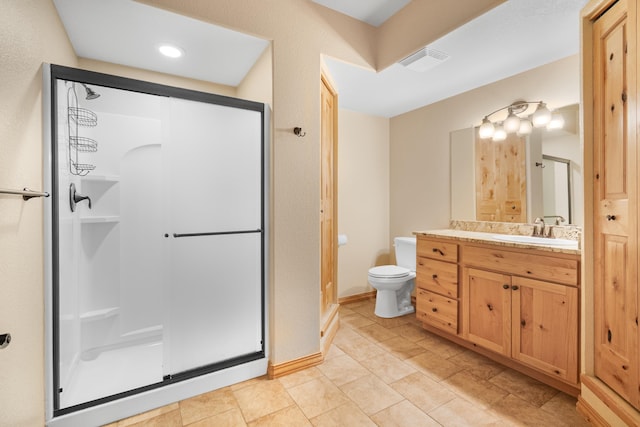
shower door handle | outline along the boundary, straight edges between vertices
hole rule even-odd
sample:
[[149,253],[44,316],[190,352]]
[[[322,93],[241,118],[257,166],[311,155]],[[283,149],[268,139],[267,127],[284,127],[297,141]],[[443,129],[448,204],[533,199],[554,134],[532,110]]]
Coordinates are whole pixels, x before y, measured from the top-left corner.
[[[250,230],[239,230],[229,231],[211,232],[189,233],[173,233],[173,237],[176,238],[190,237],[211,236],[229,235],[240,234],[245,234],[260,233],[263,231],[260,229],[254,229]],[[164,237],[169,237],[166,233]]]

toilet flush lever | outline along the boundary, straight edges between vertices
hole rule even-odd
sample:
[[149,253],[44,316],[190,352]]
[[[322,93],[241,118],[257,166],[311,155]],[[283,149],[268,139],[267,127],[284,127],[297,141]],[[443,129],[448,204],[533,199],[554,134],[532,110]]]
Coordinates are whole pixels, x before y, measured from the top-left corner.
[[71,183],[69,189],[69,200],[71,211],[75,212],[76,208],[76,204],[83,200],[87,200],[89,209],[92,209],[91,201],[90,197],[82,195],[79,193],[77,193],[75,183]]

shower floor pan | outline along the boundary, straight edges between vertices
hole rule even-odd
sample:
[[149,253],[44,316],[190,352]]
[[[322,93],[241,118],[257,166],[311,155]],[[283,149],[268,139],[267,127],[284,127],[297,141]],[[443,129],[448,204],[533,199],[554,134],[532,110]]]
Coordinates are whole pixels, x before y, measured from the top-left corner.
[[118,348],[102,352],[98,357],[91,361],[80,360],[68,385],[61,394],[61,407],[68,407],[148,385],[161,382],[163,377],[162,369],[163,351],[163,343],[159,342],[141,344]]

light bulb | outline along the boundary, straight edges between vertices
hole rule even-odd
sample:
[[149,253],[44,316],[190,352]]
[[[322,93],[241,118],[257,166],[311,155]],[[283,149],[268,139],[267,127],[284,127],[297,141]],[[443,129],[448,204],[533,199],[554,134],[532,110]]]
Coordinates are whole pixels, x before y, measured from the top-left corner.
[[495,129],[492,140],[495,141],[503,141],[507,138],[507,134],[502,126],[497,126]]
[[522,119],[520,123],[520,125],[519,129],[517,133],[519,135],[527,135],[531,134],[533,127],[531,121],[527,119]]
[[547,130],[563,129],[564,125],[564,119],[561,113],[553,113],[550,121],[547,125]]
[[511,108],[509,108],[509,112],[508,116],[503,123],[503,125],[505,132],[509,133],[513,133],[519,130],[520,126],[520,118],[514,114]]
[[540,102],[537,108],[532,117],[532,122],[534,127],[544,127],[550,122],[551,118],[551,111],[547,108],[545,103]]
[[479,137],[482,139],[486,139],[492,137],[494,133],[494,125],[488,119],[488,117],[485,117],[480,127],[479,128]]

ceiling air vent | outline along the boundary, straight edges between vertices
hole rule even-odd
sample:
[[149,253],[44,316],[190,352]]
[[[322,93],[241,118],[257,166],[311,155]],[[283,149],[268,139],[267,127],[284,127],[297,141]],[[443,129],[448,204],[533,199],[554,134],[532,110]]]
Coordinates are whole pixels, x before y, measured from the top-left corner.
[[400,64],[409,69],[416,71],[423,72],[433,68],[450,58],[448,54],[431,48],[425,47],[410,55],[399,62]]

